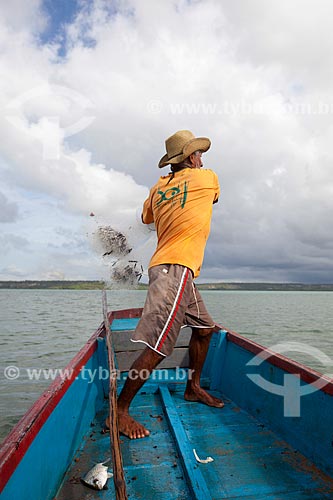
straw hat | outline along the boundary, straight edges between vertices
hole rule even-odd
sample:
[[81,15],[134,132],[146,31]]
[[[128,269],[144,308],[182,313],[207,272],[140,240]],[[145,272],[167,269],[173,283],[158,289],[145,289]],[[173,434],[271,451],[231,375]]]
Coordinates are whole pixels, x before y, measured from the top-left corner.
[[210,148],[211,142],[208,138],[203,137],[197,138],[188,130],[178,131],[167,139],[166,138],[165,144],[167,153],[160,159],[158,166],[161,168],[169,164],[176,164],[183,161],[193,153],[198,150],[205,152]]

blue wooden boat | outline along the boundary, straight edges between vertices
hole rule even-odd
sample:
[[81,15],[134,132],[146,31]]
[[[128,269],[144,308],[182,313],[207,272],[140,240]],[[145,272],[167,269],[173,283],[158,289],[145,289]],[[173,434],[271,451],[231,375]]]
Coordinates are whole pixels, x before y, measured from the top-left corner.
[[[222,327],[212,339],[201,382],[214,394],[223,398],[226,404],[223,409],[212,408],[201,404],[188,402],[183,399],[187,361],[187,345],[190,332],[183,329],[174,352],[154,373],[133,402],[132,415],[152,431],[148,438],[136,440],[120,438],[128,497],[132,499],[256,499],[285,499],[333,499],[333,381],[281,355],[265,351],[256,343]],[[101,431],[108,411],[108,368],[105,341],[105,327],[101,325],[67,367],[67,376],[55,380],[11,432],[2,445],[0,460],[0,482],[1,500],[57,500],[105,498],[115,499],[113,480],[109,479],[108,490],[95,491],[87,487],[79,480],[93,465],[110,458],[109,435]],[[129,338],[141,315],[142,309],[109,312],[119,374],[118,387],[120,388],[139,345],[130,342]],[[213,457],[210,463],[199,463],[194,454],[194,448],[199,458]]]

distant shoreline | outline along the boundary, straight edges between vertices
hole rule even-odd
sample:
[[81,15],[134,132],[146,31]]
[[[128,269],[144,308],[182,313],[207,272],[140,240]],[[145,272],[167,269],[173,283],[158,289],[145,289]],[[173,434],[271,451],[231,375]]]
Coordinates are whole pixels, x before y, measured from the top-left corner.
[[[198,288],[202,290],[249,291],[333,291],[333,284],[315,284],[293,283],[241,282],[220,282],[218,283],[201,283],[197,284]],[[33,280],[26,280],[22,281],[0,281],[0,289],[58,289],[91,290],[99,290],[105,288],[105,283],[102,281],[66,280],[62,281],[52,280],[45,281]],[[147,289],[147,285],[140,284],[135,288],[140,289]]]

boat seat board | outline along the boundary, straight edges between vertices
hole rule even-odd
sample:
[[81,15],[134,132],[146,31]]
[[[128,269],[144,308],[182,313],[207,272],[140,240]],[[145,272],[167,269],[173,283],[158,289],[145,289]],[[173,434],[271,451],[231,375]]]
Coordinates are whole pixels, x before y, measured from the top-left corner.
[[[125,330],[121,332],[121,335],[117,335],[117,332],[113,332],[113,344],[115,352],[132,351],[136,351],[145,348],[145,344],[141,342],[132,342],[131,339],[133,335],[133,330]],[[181,329],[174,348],[188,347],[191,336],[191,329],[188,327],[186,327]]]
[[[138,352],[147,347],[143,342],[132,342],[131,338],[133,334],[133,330],[121,330],[113,331],[112,326],[111,328],[113,336],[112,337],[116,360],[117,367],[121,372],[128,371],[139,354]],[[165,358],[159,366],[161,369],[179,367],[184,368],[189,366],[189,360],[188,347],[191,336],[191,329],[186,327],[181,329],[172,355]],[[113,320],[118,322],[118,324],[126,320]],[[121,332],[121,335],[117,335],[117,332]],[[130,321],[134,321],[132,318]]]
[[[325,475],[308,460],[253,417],[224,396],[225,407],[221,409],[185,401],[183,397],[184,384],[179,384],[176,390],[168,393],[164,401],[156,383],[156,392],[142,390],[133,401],[132,416],[143,423],[151,432],[150,437],[140,440],[131,440],[121,436],[121,444],[128,497],[137,499],[146,498],[181,500],[194,498],[187,480],[186,466],[198,469],[214,500],[228,498],[236,499],[315,500],[333,498],[333,480]],[[57,500],[87,500],[93,497],[115,499],[114,486],[111,478],[108,483],[108,490],[94,493],[78,481],[93,465],[110,457],[109,434],[102,434],[101,430],[108,411],[108,401],[97,415],[76,456],[67,474],[62,488],[56,496]],[[170,426],[168,414],[170,407],[176,420],[181,441],[186,441],[185,452],[182,442],[177,442],[177,435]],[[188,451],[194,447],[201,458],[212,456],[215,461],[205,464],[198,464]],[[184,468],[182,453],[189,462]],[[214,395],[224,397],[217,390]],[[163,386],[162,393],[169,390]]]
[[111,328],[112,331],[120,331],[131,330],[133,331],[136,327],[138,323],[140,318],[114,318],[116,319],[112,319]]
[[[179,348],[174,350],[171,356],[165,358],[160,364],[160,368],[172,368],[176,367],[185,368],[189,366],[189,359],[188,348]],[[138,351],[132,351],[128,352],[118,352],[115,356],[118,369],[122,372],[128,371],[138,356]]]

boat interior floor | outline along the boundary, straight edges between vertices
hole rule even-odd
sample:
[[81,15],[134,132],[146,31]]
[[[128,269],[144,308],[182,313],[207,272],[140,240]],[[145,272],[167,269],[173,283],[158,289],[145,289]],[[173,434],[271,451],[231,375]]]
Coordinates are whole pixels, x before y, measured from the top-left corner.
[[[333,479],[324,474],[298,451],[292,448],[264,425],[218,392],[212,394],[224,399],[226,406],[222,409],[209,407],[199,403],[188,402],[183,399],[184,383],[173,387],[166,384],[155,385],[147,383],[135,399],[131,411],[132,416],[150,429],[150,437],[133,441],[121,435],[121,445],[128,499],[180,500],[193,498],[220,499],[290,499],[333,499]],[[95,498],[116,499],[112,477],[108,481],[106,490],[98,491],[88,488],[80,480],[95,464],[110,459],[110,442],[109,433],[102,432],[104,422],[108,412],[108,400],[105,400],[104,410],[98,413],[74,458],[56,498],[58,500],[90,500]],[[193,448],[201,460],[211,456],[214,460],[204,464],[196,461]],[[113,470],[110,462],[109,469]]]

